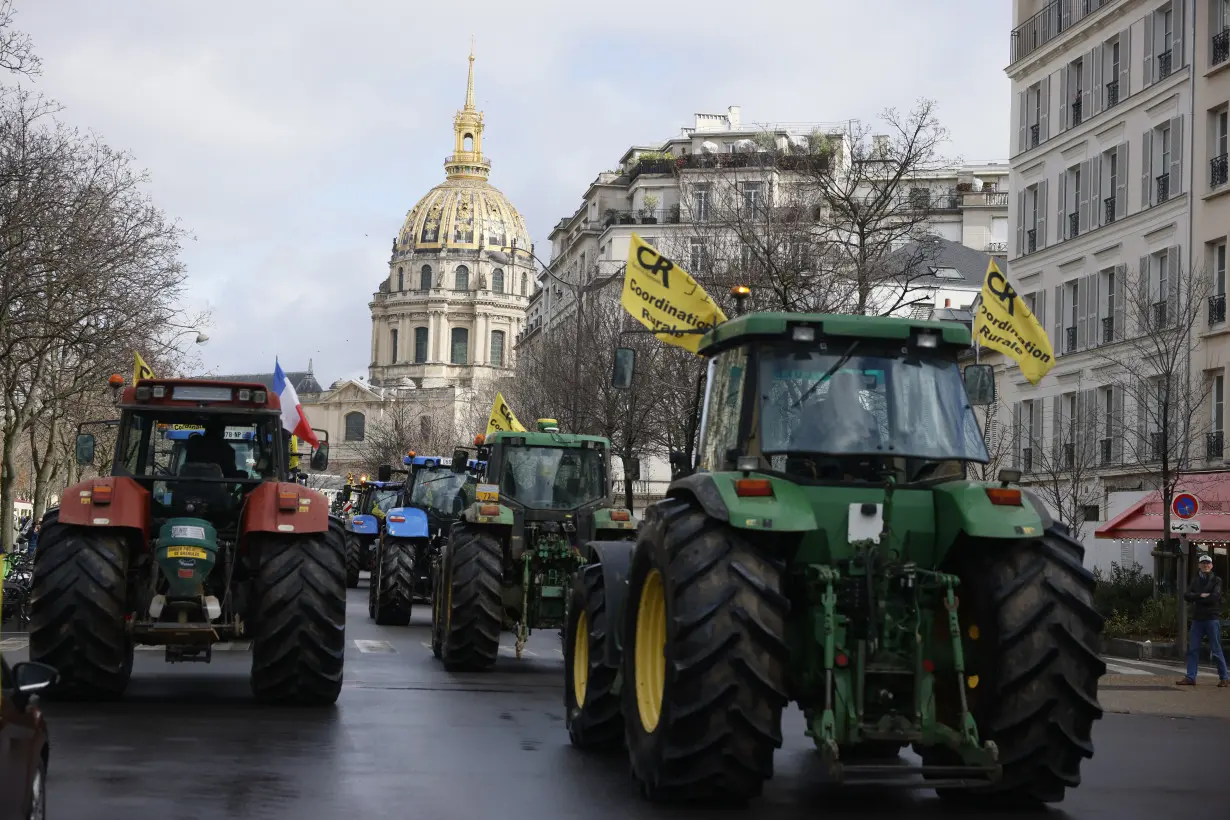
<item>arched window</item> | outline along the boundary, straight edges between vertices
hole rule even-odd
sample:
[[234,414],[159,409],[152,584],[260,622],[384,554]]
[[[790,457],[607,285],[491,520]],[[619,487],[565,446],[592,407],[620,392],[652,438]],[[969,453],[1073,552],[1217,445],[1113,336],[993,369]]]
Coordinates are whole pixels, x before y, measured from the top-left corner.
[[430,265],[423,265],[421,269],[420,278],[420,290],[426,291],[432,289],[432,269]]
[[495,330],[491,332],[490,347],[490,364],[501,367],[505,365],[504,357],[505,332],[500,330]]
[[451,362],[454,364],[459,364],[463,365],[468,363],[468,345],[469,339],[468,332],[468,328],[462,327],[456,327],[451,329]]
[[467,152],[472,152],[473,148],[474,140],[472,134],[466,133],[463,138],[463,150]]
[[428,327],[416,327],[414,330],[414,359],[415,363],[426,363],[428,360],[428,353],[429,331]]
[[397,271],[397,289],[399,292],[405,290],[404,283],[404,268],[400,265]]
[[467,266],[461,265],[457,269],[455,275],[455,284],[454,289],[457,291],[468,291],[469,287],[469,272]]
[[492,283],[491,290],[495,293],[504,293],[504,273],[502,269],[497,268],[492,271]]
[[344,415],[345,441],[363,441],[365,436],[365,417],[363,413],[356,411]]
[[394,364],[398,362],[399,348],[398,343],[399,339],[398,338],[399,334],[398,329],[391,329],[391,356],[390,361]]
[[521,295],[525,296],[529,294],[527,292],[528,282],[528,275],[524,271],[521,275]]
[[427,444],[431,437],[432,429],[432,419],[427,416],[420,417],[420,435],[424,442],[424,446]]

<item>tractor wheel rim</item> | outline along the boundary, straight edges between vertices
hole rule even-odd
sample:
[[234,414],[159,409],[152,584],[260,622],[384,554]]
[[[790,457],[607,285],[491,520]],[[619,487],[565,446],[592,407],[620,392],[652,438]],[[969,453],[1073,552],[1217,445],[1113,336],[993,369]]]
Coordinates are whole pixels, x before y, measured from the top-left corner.
[[656,568],[649,572],[642,587],[637,613],[635,635],[635,684],[639,717],[645,731],[651,733],[656,729],[660,719],[664,693],[666,628],[664,588],[661,574]]
[[588,637],[589,630],[587,612],[582,610],[579,615],[575,630],[572,671],[574,696],[577,707],[583,707],[585,703],[589,668]]

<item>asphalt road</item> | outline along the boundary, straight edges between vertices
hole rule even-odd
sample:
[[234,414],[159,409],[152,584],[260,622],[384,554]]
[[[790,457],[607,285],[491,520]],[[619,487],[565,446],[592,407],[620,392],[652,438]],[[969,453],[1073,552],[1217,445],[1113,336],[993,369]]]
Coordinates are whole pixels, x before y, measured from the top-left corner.
[[[375,627],[366,616],[366,580],[349,598],[347,682],[336,708],[320,710],[262,709],[251,703],[247,687],[248,655],[240,645],[215,653],[212,664],[164,664],[161,652],[139,652],[128,697],[118,705],[45,704],[52,736],[48,816],[54,820],[219,820],[223,818],[478,820],[485,817],[561,818],[656,818],[694,813],[652,807],[635,794],[623,758],[582,755],[570,747],[562,718],[562,655],[557,633],[536,634],[520,663],[508,652],[491,674],[449,676],[430,655],[425,605],[408,628]],[[1108,714],[1095,729],[1096,755],[1084,765],[1085,782],[1064,803],[1041,814],[1049,818],[1230,817],[1230,721]],[[900,818],[953,816],[930,792],[837,792],[825,786],[799,712],[791,710],[786,717],[784,748],[778,752],[776,777],[750,809],[707,810],[704,814],[773,820],[789,818]],[[20,636],[6,634],[5,656],[12,662],[24,658]]]

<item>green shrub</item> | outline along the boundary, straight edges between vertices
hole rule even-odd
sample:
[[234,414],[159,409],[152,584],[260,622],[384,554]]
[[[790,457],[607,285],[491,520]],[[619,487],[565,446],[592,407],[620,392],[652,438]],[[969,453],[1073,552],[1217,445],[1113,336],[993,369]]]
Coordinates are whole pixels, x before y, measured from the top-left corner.
[[1113,610],[1106,621],[1104,633],[1107,638],[1122,638],[1138,640],[1174,640],[1177,623],[1178,601],[1176,596],[1164,596],[1157,599],[1148,598],[1138,613],[1133,615],[1121,610]]
[[1126,618],[1137,618],[1143,614],[1147,605],[1153,600],[1153,579],[1139,563],[1134,562],[1127,567],[1112,561],[1110,574],[1105,573],[1099,568],[1095,568],[1094,574],[1097,585],[1095,593],[1095,605],[1102,614],[1108,617],[1118,614]]

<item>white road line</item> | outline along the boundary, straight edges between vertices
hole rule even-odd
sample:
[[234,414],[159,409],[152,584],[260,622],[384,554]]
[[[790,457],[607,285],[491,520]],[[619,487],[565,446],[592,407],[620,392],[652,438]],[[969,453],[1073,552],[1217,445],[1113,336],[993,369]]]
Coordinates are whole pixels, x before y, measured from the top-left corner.
[[0,640],[0,651],[17,651],[27,648],[29,641],[25,638],[12,638]]
[[1128,666],[1123,666],[1116,663],[1107,662],[1107,671],[1109,674],[1124,675],[1130,675],[1153,676],[1153,672],[1146,670]]
[[[1116,664],[1132,666],[1138,668],[1147,669],[1167,674],[1181,674],[1185,671],[1183,667],[1154,662],[1139,660],[1117,658],[1112,661]],[[1199,667],[1202,670],[1210,670],[1214,669],[1213,665],[1201,663]]]
[[395,654],[396,651],[390,642],[386,641],[372,640],[364,640],[356,639],[352,641],[358,649],[364,653],[383,653],[387,654],[391,653]]

